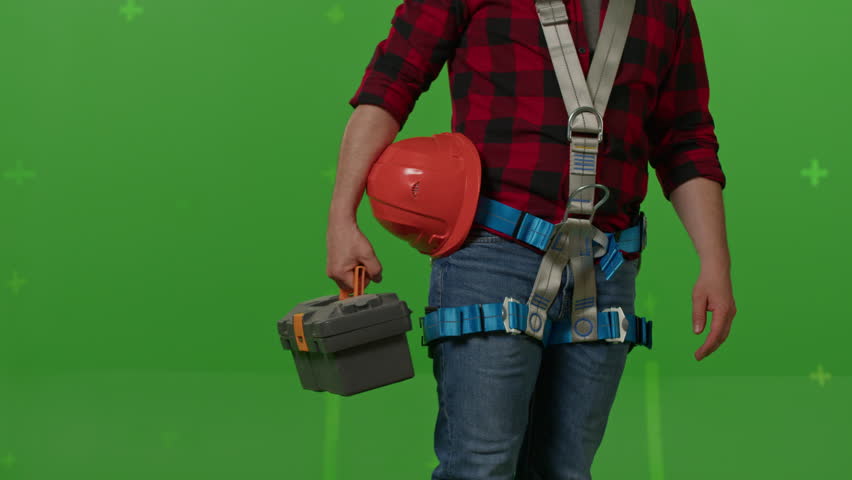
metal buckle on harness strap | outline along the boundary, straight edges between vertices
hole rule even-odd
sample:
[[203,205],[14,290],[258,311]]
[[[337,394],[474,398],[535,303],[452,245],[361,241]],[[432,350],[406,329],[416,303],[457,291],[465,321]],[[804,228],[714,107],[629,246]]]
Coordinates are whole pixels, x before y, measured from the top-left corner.
[[618,312],[618,317],[619,337],[614,338],[603,339],[610,343],[624,343],[628,330],[629,326],[629,322],[621,307],[613,307],[601,311],[602,313],[611,312]]
[[517,311],[522,303],[510,297],[505,297],[502,306],[502,314],[504,327],[506,332],[513,335],[517,335],[525,332],[511,327],[510,322],[510,318],[513,314],[518,315],[521,313]]
[[[598,145],[602,142],[603,136],[603,120],[601,115],[594,107],[586,106],[581,106],[570,113],[568,124],[568,133],[567,135],[569,143],[573,143],[573,133],[575,129],[573,123],[575,116],[580,113],[593,113],[598,123],[598,129],[596,133]],[[585,132],[589,134],[593,132]]]

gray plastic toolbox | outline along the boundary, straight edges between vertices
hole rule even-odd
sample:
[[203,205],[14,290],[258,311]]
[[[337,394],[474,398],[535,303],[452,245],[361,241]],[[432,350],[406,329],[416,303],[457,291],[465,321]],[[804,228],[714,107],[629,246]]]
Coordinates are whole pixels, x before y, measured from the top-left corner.
[[392,293],[364,294],[340,300],[338,295],[326,296],[299,304],[277,323],[283,349],[291,351],[304,389],[327,392],[347,396],[412,378],[414,373],[406,332],[411,330],[410,309]]

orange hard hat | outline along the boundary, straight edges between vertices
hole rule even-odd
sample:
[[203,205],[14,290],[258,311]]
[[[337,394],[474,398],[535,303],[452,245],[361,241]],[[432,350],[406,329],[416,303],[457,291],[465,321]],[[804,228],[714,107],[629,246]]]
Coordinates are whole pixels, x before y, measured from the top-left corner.
[[479,154],[474,144],[461,133],[443,133],[429,137],[418,137],[402,140],[389,145],[374,163],[368,175],[366,189],[375,218],[391,233],[409,243],[419,251],[436,258],[450,254],[460,247],[472,226],[478,203],[482,175]]

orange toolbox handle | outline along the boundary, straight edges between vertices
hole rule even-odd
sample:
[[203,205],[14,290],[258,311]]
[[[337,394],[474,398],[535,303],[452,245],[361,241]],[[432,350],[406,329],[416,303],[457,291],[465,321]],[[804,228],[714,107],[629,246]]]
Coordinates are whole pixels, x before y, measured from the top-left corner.
[[[363,265],[355,266],[354,275],[354,286],[352,294],[341,289],[339,295],[339,300],[343,300],[354,297],[359,296],[364,294],[366,279],[365,267]],[[304,333],[304,324],[303,313],[294,314],[294,331],[299,352],[308,352],[309,348]]]
[[364,294],[366,279],[366,273],[365,266],[359,265],[354,268],[354,285],[352,294],[341,289],[340,290],[339,300],[343,300],[349,298],[362,295]]

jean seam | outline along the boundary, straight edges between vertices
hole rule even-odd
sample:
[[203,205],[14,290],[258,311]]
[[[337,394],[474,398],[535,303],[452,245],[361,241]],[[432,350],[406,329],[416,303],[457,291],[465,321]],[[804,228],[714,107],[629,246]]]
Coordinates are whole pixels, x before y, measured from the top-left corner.
[[[444,469],[447,477],[452,479],[452,475],[449,469],[453,462],[452,458],[454,450],[453,430],[452,430],[449,413],[447,411],[452,401],[446,401],[442,410],[447,430],[448,445],[447,446],[447,457],[444,463]],[[451,258],[447,258],[445,263],[439,272],[437,280],[437,299],[438,303],[437,307],[441,307],[445,304],[444,299],[444,283],[447,272],[451,265]],[[450,339],[445,339],[437,346],[441,350],[439,353],[440,360],[439,366],[441,374],[440,377],[440,387],[445,397],[448,393],[446,385],[446,363],[445,359],[446,353],[446,343]]]
[[[446,401],[442,410],[446,426],[448,443],[446,448],[447,456],[444,466],[445,473],[448,478],[453,478],[450,468],[453,464],[453,460],[452,456],[455,451],[454,445],[453,430],[451,425],[450,416],[448,412],[449,406],[452,402],[450,401]],[[440,387],[442,392],[444,392],[445,398],[448,393],[446,385],[446,366],[445,359],[446,351],[445,344],[440,346],[440,348],[445,351],[440,352],[440,365],[441,373],[440,380],[441,384]]]
[[438,305],[434,306],[440,309],[443,305],[443,282],[444,276],[446,269],[446,265],[440,265],[436,281],[437,294],[436,296]]

